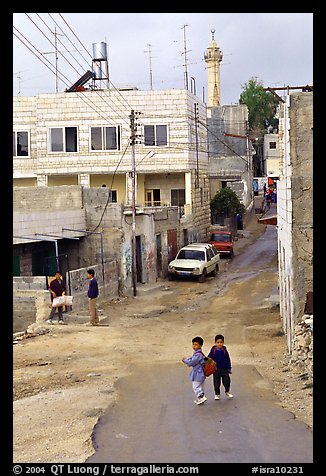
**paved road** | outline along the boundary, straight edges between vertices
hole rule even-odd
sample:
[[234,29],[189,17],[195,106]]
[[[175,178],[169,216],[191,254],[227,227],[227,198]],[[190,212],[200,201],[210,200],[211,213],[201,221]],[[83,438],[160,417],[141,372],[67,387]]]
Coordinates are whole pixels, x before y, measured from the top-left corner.
[[312,463],[312,433],[303,422],[294,419],[293,415],[278,406],[272,392],[259,384],[263,379],[253,366],[236,366],[232,383],[232,390],[235,396],[233,400],[227,400],[222,392],[220,401],[215,401],[211,378],[206,379],[206,394],[209,400],[200,406],[195,406],[187,369],[178,363],[167,365],[146,366],[135,368],[132,376],[123,379],[118,383],[119,397],[118,402],[100,419],[94,431],[94,442],[97,452],[86,461],[92,463],[238,463]]
[[[237,463],[312,463],[313,439],[311,430],[303,423],[293,418],[293,414],[280,407],[275,396],[254,366],[248,365],[235,365],[232,378],[232,392],[236,397],[232,400],[227,400],[222,393],[220,401],[215,401],[211,378],[206,379],[206,394],[209,400],[201,406],[195,406],[191,384],[188,379],[189,369],[185,369],[181,362],[135,367],[131,376],[120,380],[117,386],[119,393],[118,400],[99,421],[94,430],[93,439],[96,452],[87,462],[94,463]],[[264,235],[260,238],[242,254],[236,257],[230,265],[227,272],[218,281],[222,287],[257,273],[276,256],[276,227],[268,226]]]

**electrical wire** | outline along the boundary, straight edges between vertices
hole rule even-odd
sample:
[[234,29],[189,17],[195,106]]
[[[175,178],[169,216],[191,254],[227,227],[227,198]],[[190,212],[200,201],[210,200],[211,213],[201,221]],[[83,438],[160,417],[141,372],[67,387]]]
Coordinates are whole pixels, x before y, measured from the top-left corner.
[[110,201],[111,193],[115,176],[117,170],[130,144],[128,144],[123,153],[117,165],[112,178],[111,186],[106,203],[104,208],[99,222],[97,225],[92,231],[95,231],[100,225],[103,219],[104,214]]
[[[123,115],[119,117],[125,122],[125,116],[126,112],[120,108],[115,104],[115,109],[113,109],[112,105],[106,101],[105,96],[101,95],[95,88],[94,90],[101,98],[108,106],[111,109],[116,113],[116,110],[119,110]],[[29,15],[25,14],[29,19],[50,43],[55,49],[55,45],[39,27]],[[92,57],[80,40],[60,14],[61,17],[65,22],[74,35],[90,57]],[[62,52],[58,52],[73,69],[78,73],[78,71],[71,63],[63,54]],[[64,32],[59,26],[57,22],[55,22],[58,27],[62,33],[66,36],[73,46],[75,46]],[[52,33],[51,29],[41,17],[39,17],[41,20],[47,27],[50,31]],[[116,90],[121,97],[125,99],[118,90]],[[131,109],[132,108],[126,100],[126,102]],[[110,81],[114,88],[115,88],[112,82]],[[86,61],[84,57],[81,55],[84,60]],[[54,18],[49,14],[52,19]],[[41,56],[43,54],[39,52]],[[77,63],[80,67],[80,63]],[[63,43],[60,41],[61,45]],[[67,83],[63,82],[67,85],[68,87]],[[89,100],[91,98],[86,98]],[[83,91],[79,92],[80,93]]]
[[[201,121],[198,122],[203,126],[221,143],[226,147],[230,149],[233,153],[241,158],[247,165],[247,160],[245,159],[235,151],[230,146],[220,139]],[[175,149],[188,151],[198,151],[198,147],[189,147],[188,143],[186,147],[180,147],[180,141],[177,146],[173,144],[166,149]],[[59,14],[61,18],[65,23],[81,45],[89,56],[92,57],[75,33],[73,31],[61,14]],[[128,143],[126,148],[119,161],[114,172],[112,179],[111,189],[112,189],[114,178],[118,168],[127,150],[129,143]],[[109,79],[110,84],[114,87],[114,89],[128,106],[132,109],[134,109],[120,92],[113,84]],[[27,16],[52,45],[52,46],[56,47],[50,39],[46,35],[26,13]],[[51,15],[50,13],[49,15],[51,18],[58,27],[62,33],[66,36],[73,46],[75,46],[61,28]],[[78,71],[64,55],[60,52],[61,55],[70,66],[78,73]],[[108,200],[104,209],[99,223],[94,230],[95,230],[99,227],[101,222],[102,222],[103,216],[109,202]],[[194,119],[194,117],[190,115],[185,116],[185,120],[182,118],[180,119],[180,123],[184,122],[188,119]],[[77,92],[78,95],[88,106],[93,107],[89,103],[87,103],[81,95],[84,91],[79,91],[81,92]],[[125,122],[125,112],[120,108],[116,108],[121,112],[122,110],[123,116],[118,116]],[[137,166],[146,159],[150,152],[149,152],[138,162]],[[52,33],[51,29],[41,17],[37,14],[40,19]],[[152,114],[153,115],[148,115],[148,118],[159,118],[160,116]],[[200,152],[208,152],[207,149],[200,149]],[[219,120],[220,124],[225,124],[226,121]],[[167,116],[173,118],[175,126],[175,116]],[[80,68],[82,66],[80,63],[76,61]],[[107,103],[111,110],[112,108],[111,104]],[[40,55],[42,54],[32,45]],[[51,72],[54,71],[46,65]],[[92,108],[98,113],[98,108],[96,109]],[[164,116],[164,122],[166,122],[166,116]],[[64,46],[62,42],[59,40],[60,44]],[[30,51],[36,56],[36,55],[31,49]],[[103,95],[100,95],[100,96],[103,101]],[[86,100],[91,100],[88,96]],[[40,59],[44,65],[45,63],[39,58],[37,59]],[[233,124],[235,122],[227,121]],[[21,35],[30,43],[22,34]],[[107,118],[105,115],[105,119],[107,122]],[[97,90],[94,91],[99,94]],[[86,59],[81,55],[84,60]],[[241,121],[239,124],[243,124]],[[130,138],[128,135],[128,140]],[[150,158],[154,157],[152,155]]]

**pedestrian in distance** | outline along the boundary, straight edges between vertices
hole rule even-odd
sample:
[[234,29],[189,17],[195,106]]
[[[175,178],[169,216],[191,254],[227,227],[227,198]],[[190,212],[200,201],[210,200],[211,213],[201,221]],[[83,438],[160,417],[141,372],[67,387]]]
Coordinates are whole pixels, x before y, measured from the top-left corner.
[[[50,292],[51,298],[51,303],[53,303],[53,299],[60,296],[64,295],[66,291],[66,287],[63,279],[61,275],[60,271],[56,271],[55,275],[55,279],[52,280],[48,288]],[[58,323],[60,324],[64,324],[62,308],[62,306],[56,307],[52,307],[51,305],[51,310],[47,323],[53,324],[53,320],[55,313],[55,312],[57,308],[58,318]]]
[[267,188],[266,183],[264,183],[263,190],[264,197],[266,194],[266,192]]
[[230,374],[232,373],[232,369],[230,357],[227,349],[224,343],[224,336],[220,334],[215,336],[215,345],[213,345],[208,355],[208,357],[212,358],[217,364],[217,371],[213,375],[213,384],[215,395],[215,400],[220,400],[220,392],[221,380],[225,390],[225,395],[229,398],[233,398],[233,396],[230,392],[230,387],[231,383]]
[[89,325],[96,326],[99,324],[99,320],[97,306],[97,299],[99,294],[98,283],[96,278],[95,277],[95,273],[93,269],[88,269],[87,272],[87,278],[89,279],[88,292],[87,294],[89,302],[89,310],[90,320]]
[[204,361],[204,356],[201,350],[204,342],[201,337],[197,336],[192,339],[192,347],[194,351],[192,356],[187,358],[186,357],[182,358],[182,362],[183,362],[190,367],[192,367],[189,377],[192,382],[192,387],[196,397],[195,404],[199,405],[205,402],[207,398],[204,391],[205,377],[203,369]]
[[266,205],[266,206],[268,210],[271,206],[272,201],[273,203],[273,192],[270,188],[266,193],[265,197]]

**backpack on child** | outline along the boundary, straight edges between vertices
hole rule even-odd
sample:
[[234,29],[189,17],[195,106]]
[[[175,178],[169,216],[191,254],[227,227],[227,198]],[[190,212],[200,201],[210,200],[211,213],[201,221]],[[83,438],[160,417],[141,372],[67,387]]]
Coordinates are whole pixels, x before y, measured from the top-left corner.
[[217,365],[215,361],[211,358],[204,355],[203,352],[201,352],[204,357],[204,360],[203,369],[205,377],[207,377],[211,375],[217,371]]

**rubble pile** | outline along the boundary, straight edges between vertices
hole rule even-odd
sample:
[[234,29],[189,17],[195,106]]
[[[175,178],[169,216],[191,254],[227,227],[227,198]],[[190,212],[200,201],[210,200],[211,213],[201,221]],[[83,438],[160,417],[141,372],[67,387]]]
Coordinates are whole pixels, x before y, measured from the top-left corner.
[[24,331],[18,332],[13,333],[13,344],[17,344],[18,342],[31,337],[35,337],[41,335],[45,335],[43,334],[49,333],[49,329],[38,325],[38,324],[35,323],[31,325]]
[[313,376],[313,315],[304,314],[301,319],[301,321],[296,324],[294,331],[294,336],[293,343],[292,352],[290,360],[290,364],[296,365],[303,368],[307,373],[311,380]]

